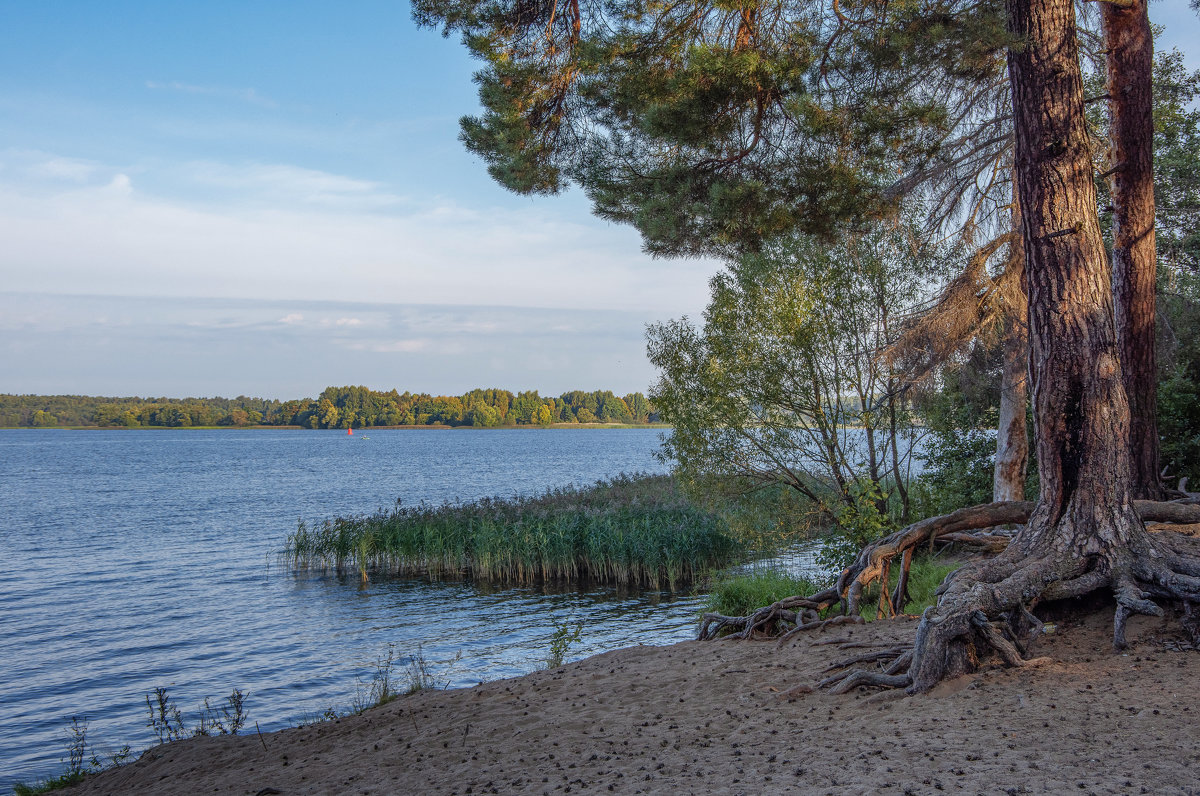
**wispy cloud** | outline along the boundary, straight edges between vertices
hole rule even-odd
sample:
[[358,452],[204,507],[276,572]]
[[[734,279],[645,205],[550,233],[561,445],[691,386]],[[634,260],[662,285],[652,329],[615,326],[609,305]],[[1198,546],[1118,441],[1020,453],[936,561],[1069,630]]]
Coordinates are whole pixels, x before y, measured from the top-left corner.
[[404,340],[380,341],[367,341],[351,343],[348,347],[354,350],[367,351],[378,353],[412,353],[426,351],[433,347],[433,341],[426,339],[402,339]]
[[[571,219],[546,205],[528,201],[502,208],[477,208],[423,193],[404,194],[377,182],[285,164],[235,164],[218,162],[107,164],[79,161],[52,153],[1,153],[0,192],[0,269],[9,290],[139,295],[257,297],[351,301],[365,299],[406,304],[461,304],[654,310],[659,318],[695,313],[707,301],[707,279],[717,266],[709,261],[649,261],[632,230]],[[164,186],[191,195],[187,201],[163,197]],[[318,321],[305,314],[284,323],[305,324]],[[368,318],[348,314],[340,329]]]
[[[427,306],[350,302],[303,302],[238,299],[60,295],[0,292],[0,391],[41,393],[175,395],[252,394],[280,398],[311,397],[327,386],[349,384],[456,394],[477,386],[500,386],[556,394],[569,389],[644,390],[652,378],[641,333],[646,314],[609,311],[548,310],[504,307]],[[567,316],[574,319],[574,331],[545,335],[545,329],[562,327]]]
[[276,108],[280,105],[275,101],[262,96],[253,88],[237,88],[221,86],[209,86],[189,84],[177,81],[146,81],[145,86],[152,90],[165,90],[187,94],[211,96],[219,98],[234,99],[269,108]]
[[54,156],[32,163],[28,166],[29,172],[32,176],[78,183],[87,182],[97,170],[97,164],[78,159]]
[[284,164],[270,164],[254,163],[232,164],[208,161],[196,161],[172,167],[171,177],[179,184],[190,184],[219,190],[228,195],[236,196],[241,203],[269,204],[276,207],[321,205],[334,209],[357,210],[371,210],[405,204],[404,198],[388,191],[378,183]]

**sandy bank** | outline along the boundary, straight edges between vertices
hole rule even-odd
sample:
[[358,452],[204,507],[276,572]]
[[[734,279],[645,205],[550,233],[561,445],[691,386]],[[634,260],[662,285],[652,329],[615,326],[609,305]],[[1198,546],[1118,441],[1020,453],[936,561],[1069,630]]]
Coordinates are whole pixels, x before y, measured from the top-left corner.
[[188,740],[153,749],[135,764],[97,776],[71,793],[256,794],[343,793],[347,794],[614,793],[722,794],[997,793],[1200,794],[1200,654],[1184,649],[1174,628],[1157,619],[1132,619],[1128,655],[1110,652],[1111,614],[1104,611],[1043,638],[1035,653],[1054,657],[1054,663],[1023,670],[992,669],[942,685],[932,694],[909,698],[897,692],[862,692],[845,696],[783,693],[796,684],[811,683],[831,661],[911,637],[913,619],[831,630],[777,650],[771,642],[684,643],[668,647],[638,647],[607,653],[556,670],[454,691],[419,693],[355,717],[271,734]]

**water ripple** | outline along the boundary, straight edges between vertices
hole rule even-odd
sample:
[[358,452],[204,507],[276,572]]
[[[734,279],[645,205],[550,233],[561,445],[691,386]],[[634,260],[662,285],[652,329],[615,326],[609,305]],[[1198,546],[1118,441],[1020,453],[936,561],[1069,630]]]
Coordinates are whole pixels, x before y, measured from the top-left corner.
[[186,715],[206,698],[220,699],[236,687],[247,691],[249,712],[265,731],[298,722],[332,708],[345,709],[390,643],[403,660],[419,648],[436,673],[455,687],[526,673],[546,655],[556,622],[584,620],[583,641],[572,657],[645,641],[648,627],[662,643],[692,637],[700,598],[665,594],[474,588],[468,584],[385,579],[368,584],[331,574],[291,574],[274,555],[299,518],[308,521],[404,504],[520,494],[636,471],[662,471],[654,456],[660,432],[639,430],[537,431],[372,432],[368,441],[335,432],[257,431],[107,431],[64,433],[17,431],[0,432],[0,497],[6,553],[0,594],[0,788],[61,772],[68,717],[88,715],[91,737],[103,754],[129,743],[137,751],[155,741],[146,724],[145,693],[166,685]]

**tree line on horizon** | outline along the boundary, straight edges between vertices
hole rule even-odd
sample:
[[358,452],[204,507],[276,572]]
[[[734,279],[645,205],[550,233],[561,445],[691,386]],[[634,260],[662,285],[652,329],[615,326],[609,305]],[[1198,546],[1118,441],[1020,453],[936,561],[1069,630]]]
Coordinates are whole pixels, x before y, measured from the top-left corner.
[[315,399],[276,400],[241,396],[234,398],[163,398],[22,395],[0,394],[0,427],[21,428],[88,426],[105,427],[289,426],[316,429],[386,426],[462,426],[488,428],[504,426],[580,423],[646,424],[659,420],[655,408],[640,391],[621,397],[608,390],[568,391],[556,397],[543,397],[535,390],[515,393],[499,388],[471,390],[459,396],[436,396],[426,393],[372,390],[363,386],[328,387]]

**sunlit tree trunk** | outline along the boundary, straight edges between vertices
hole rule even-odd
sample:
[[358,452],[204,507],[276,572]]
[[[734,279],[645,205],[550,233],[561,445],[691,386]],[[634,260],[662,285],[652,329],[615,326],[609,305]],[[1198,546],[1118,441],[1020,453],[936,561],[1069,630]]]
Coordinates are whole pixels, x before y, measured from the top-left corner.
[[[1012,246],[1007,267],[1010,271],[1015,270],[1018,289],[1011,291],[1005,310],[1005,329],[1003,341],[1003,364],[997,433],[997,447],[994,471],[993,501],[1024,501],[1029,447],[1026,414],[1028,391],[1029,343],[1027,320],[1028,308],[1024,245],[1019,236]],[[1016,230],[1020,228],[1019,203],[1014,173],[1013,223]]]
[[1070,0],[1008,0],[1010,30],[1027,41],[1024,47],[1010,49],[1009,62],[1015,115],[1016,167],[1028,273],[1030,350],[1037,452],[1041,488],[1040,501],[1022,545],[1026,550],[1063,533],[1073,538],[1067,545],[1082,551],[1117,541],[1125,526],[1142,525],[1133,512],[1129,489],[1128,412],[1114,330],[1111,278],[1098,221],[1092,163],[1085,124],[1074,10]]
[[1159,444],[1156,413],[1155,300],[1156,251],[1155,253],[1152,94],[1153,38],[1147,11],[1147,0],[1131,0],[1126,8],[1110,2],[1101,3],[1107,58],[1107,88],[1111,116],[1110,165],[1110,187],[1113,204],[1113,283],[1117,340],[1125,388],[1130,407],[1131,488],[1135,498],[1160,499]]

